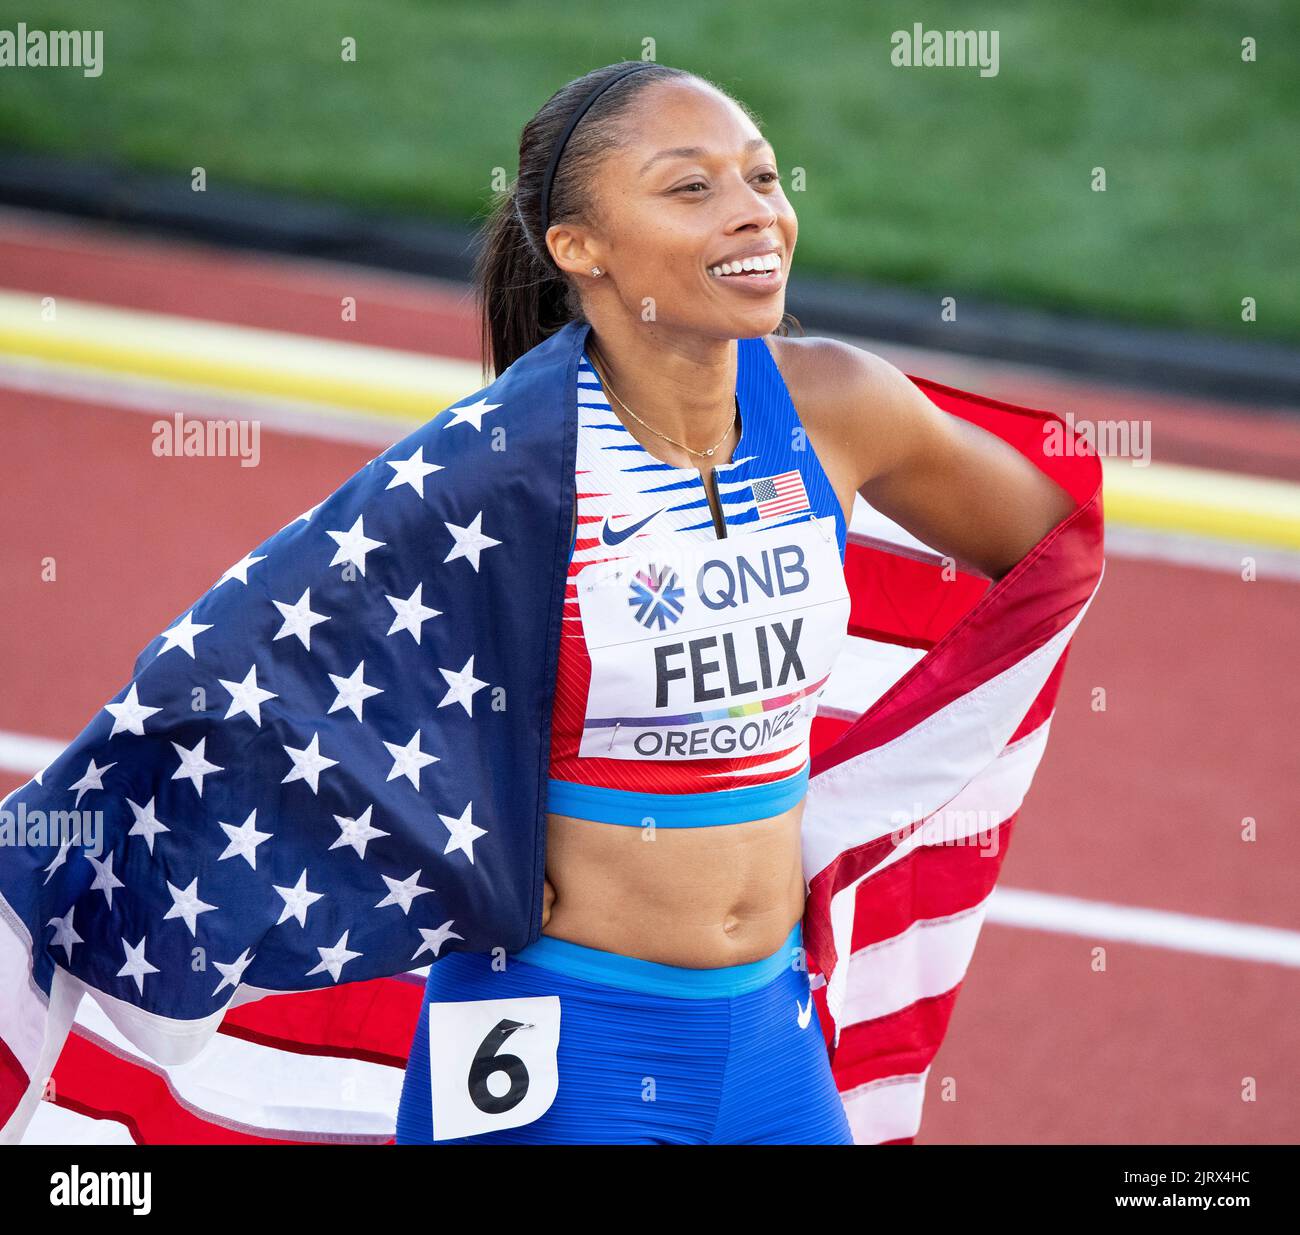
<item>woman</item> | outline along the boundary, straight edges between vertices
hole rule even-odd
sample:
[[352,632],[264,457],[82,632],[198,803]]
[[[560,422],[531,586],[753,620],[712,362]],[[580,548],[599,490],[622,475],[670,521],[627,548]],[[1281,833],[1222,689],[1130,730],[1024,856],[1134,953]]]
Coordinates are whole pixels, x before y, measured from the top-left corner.
[[[784,335],[784,292],[798,233],[773,151],[744,107],[697,75],[635,61],[608,66],[567,84],[523,129],[518,183],[489,223],[479,269],[485,348],[499,373],[571,319],[592,326],[579,374],[578,492],[570,583],[553,710],[543,938],[502,962],[482,953],[455,953],[432,966],[398,1116],[398,1143],[430,1141],[432,1119],[430,1010],[465,1001],[554,996],[559,1000],[558,1084],[549,1109],[527,1123],[457,1140],[506,1142],[852,1143],[820,1034],[799,943],[804,897],[799,844],[811,716],[845,633],[844,543],[855,492],[925,542],[996,581],[1073,509],[1068,495],[1006,443],[937,409],[896,369],[871,353],[831,340]],[[683,624],[681,596],[725,558],[735,577],[794,584],[715,596],[703,625]],[[641,622],[636,641],[612,632],[629,603]],[[633,576],[632,597],[608,584]],[[764,723],[734,723],[758,706]]]

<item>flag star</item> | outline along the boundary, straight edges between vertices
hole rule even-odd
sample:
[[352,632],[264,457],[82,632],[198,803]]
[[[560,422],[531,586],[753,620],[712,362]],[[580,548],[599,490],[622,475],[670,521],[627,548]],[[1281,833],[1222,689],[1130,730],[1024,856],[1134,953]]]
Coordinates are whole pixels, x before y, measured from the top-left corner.
[[213,992],[213,997],[217,994],[227,985],[231,986],[232,990],[240,984],[243,972],[251,962],[253,958],[246,947],[239,957],[235,961],[228,963],[213,961],[214,966],[222,975],[222,980]]
[[363,516],[359,515],[352,527],[346,531],[327,530],[327,534],[336,541],[338,547],[329,565],[334,566],[344,562],[357,566],[363,576],[365,575],[365,558],[368,553],[380,547],[384,547],[384,542],[365,537],[363,525]]
[[84,941],[75,931],[72,920],[75,909],[74,905],[63,918],[51,918],[47,925],[55,927],[55,934],[49,943],[49,947],[63,947],[69,963],[71,962],[72,947],[76,944]]
[[404,914],[409,914],[410,906],[418,895],[432,892],[434,888],[422,887],[417,882],[423,871],[417,870],[405,880],[399,881],[387,875],[381,875],[389,890],[388,895],[375,905],[375,909],[393,905],[400,906]]
[[479,571],[479,555],[484,550],[503,543],[483,534],[481,530],[482,511],[465,528],[444,521],[444,525],[452,534],[456,542],[444,560],[444,563],[463,557],[469,560],[475,571]]
[[253,565],[265,559],[265,555],[251,556],[247,555],[227,569],[213,587],[212,591],[234,578],[247,586],[247,571]]
[[161,711],[161,708],[148,707],[141,704],[137,696],[137,686],[133,681],[126,696],[121,702],[105,705],[105,709],[115,718],[109,737],[112,737],[123,731],[128,731],[138,736],[144,736],[143,722],[148,717]]
[[201,798],[203,789],[203,776],[225,769],[206,760],[205,755],[206,737],[200,739],[192,750],[188,750],[176,742],[171,743],[181,760],[181,765],[173,774],[171,779],[190,778]]
[[449,409],[453,414],[453,418],[447,421],[442,427],[446,429],[462,423],[472,424],[476,431],[481,431],[482,416],[502,406],[498,404],[490,404],[481,398],[476,402]]
[[359,663],[351,676],[347,677],[332,674],[328,674],[338,693],[336,698],[329,708],[327,713],[332,713],[342,708],[348,708],[359,721],[363,720],[362,709],[365,700],[380,693],[384,693],[382,689],[370,686],[363,680],[364,660]]
[[291,636],[297,636],[305,649],[310,650],[310,637],[312,626],[330,620],[327,616],[315,613],[310,608],[310,589],[306,589],[298,602],[293,606],[276,600],[272,602],[285,620],[272,641]]
[[234,857],[243,857],[252,869],[256,869],[256,847],[271,837],[272,833],[258,831],[255,826],[257,810],[253,809],[243,824],[237,827],[231,824],[219,821],[219,825],[228,837],[227,847],[219,856],[218,861]]
[[323,971],[328,971],[335,982],[338,982],[343,965],[363,954],[349,950],[347,946],[348,933],[346,929],[337,944],[332,947],[316,946],[321,959],[319,964],[307,972],[307,977]]
[[68,852],[73,842],[70,840],[66,840],[61,843],[58,853],[44,870],[47,874],[43,884],[47,884],[54,873],[58,869],[65,863]]
[[450,929],[453,924],[453,920],[448,920],[436,929],[422,928],[417,928],[423,939],[422,945],[416,950],[411,959],[415,960],[422,952],[429,950],[436,959],[443,944],[450,938],[463,939],[463,937]]
[[291,759],[294,765],[282,780],[281,784],[301,780],[306,782],[314,794],[319,793],[319,775],[329,767],[337,765],[338,761],[324,756],[319,752],[319,734],[314,732],[311,742],[304,748],[299,749],[284,745],[283,748]]
[[385,741],[384,745],[395,761],[385,781],[390,781],[400,776],[406,776],[412,785],[419,791],[419,773],[423,767],[439,761],[437,757],[420,751],[420,733],[417,729],[407,744],[403,746]]
[[424,606],[422,602],[422,582],[416,586],[410,597],[404,600],[398,597],[386,596],[387,600],[395,611],[395,619],[387,632],[389,636],[404,630],[410,633],[418,645],[421,641],[421,627],[423,622],[440,615],[441,611]]
[[166,880],[166,885],[174,903],[163,916],[164,920],[178,917],[184,920],[192,935],[196,935],[196,921],[199,914],[214,910],[217,906],[203,902],[197,894],[197,876],[186,889],[180,889]]
[[362,859],[364,859],[366,844],[371,840],[390,834],[371,826],[370,820],[373,809],[371,804],[357,819],[335,815],[334,818],[342,833],[330,846],[330,850],[351,845]]
[[175,647],[181,647],[191,658],[195,658],[194,645],[194,637],[213,627],[209,625],[193,623],[191,610],[175,625],[162,633],[164,645],[158,652],[159,656]]
[[81,778],[74,782],[68,787],[69,791],[77,790],[77,796],[74,802],[74,807],[79,804],[82,795],[89,789],[103,789],[102,777],[105,772],[113,767],[116,763],[109,763],[100,768],[92,757],[88,766]]
[[146,805],[141,806],[129,798],[125,800],[133,813],[134,821],[128,835],[144,835],[152,857],[155,836],[159,833],[169,831],[168,827],[157,819],[155,812],[155,798],[151,798]]
[[260,705],[270,699],[279,698],[277,694],[265,690],[258,686],[256,679],[256,664],[249,669],[244,679],[240,682],[218,679],[220,685],[230,693],[232,701],[224,719],[230,719],[242,713],[247,714],[259,728],[261,724],[260,715]]
[[112,869],[114,856],[111,850],[102,862],[87,854],[87,859],[95,869],[96,875],[90,886],[89,890],[100,890],[104,892],[109,907],[111,907],[113,889],[126,886],[123,882],[118,880]]
[[473,667],[474,656],[472,654],[461,671],[456,671],[440,667],[440,671],[449,685],[450,689],[439,703],[439,707],[460,703],[468,715],[472,716],[472,698],[477,691],[487,686],[487,682],[474,678]]
[[149,963],[144,955],[146,937],[142,936],[139,943],[133,948],[122,937],[121,941],[127,960],[116,976],[121,977],[131,977],[135,979],[139,993],[143,993],[143,979],[147,974],[161,972],[158,968]]
[[423,499],[424,495],[424,478],[435,471],[444,470],[442,465],[429,464],[424,461],[422,445],[408,460],[385,460],[386,464],[396,472],[385,489],[392,489],[406,483]]
[[324,894],[309,891],[306,886],[307,872],[304,868],[296,885],[292,888],[273,885],[274,889],[284,900],[284,908],[276,924],[281,924],[292,916],[304,927],[308,908],[316,901],[323,898]]
[[487,834],[486,830],[474,825],[471,818],[472,801],[467,804],[460,817],[451,817],[440,813],[439,817],[449,829],[450,835],[442,856],[457,850],[464,852],[473,864],[472,844],[475,840]]

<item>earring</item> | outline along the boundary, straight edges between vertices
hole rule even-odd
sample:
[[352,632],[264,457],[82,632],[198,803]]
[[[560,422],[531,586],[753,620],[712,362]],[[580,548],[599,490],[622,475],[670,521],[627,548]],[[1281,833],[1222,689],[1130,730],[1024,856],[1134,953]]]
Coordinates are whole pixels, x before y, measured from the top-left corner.
[[593,277],[600,277],[604,273],[599,266],[593,266],[591,269],[591,273]]

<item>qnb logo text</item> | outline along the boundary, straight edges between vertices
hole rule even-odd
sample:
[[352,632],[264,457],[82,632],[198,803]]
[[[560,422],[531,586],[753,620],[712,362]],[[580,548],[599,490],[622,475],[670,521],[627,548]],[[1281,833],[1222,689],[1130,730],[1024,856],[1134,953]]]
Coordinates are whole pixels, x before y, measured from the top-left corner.
[[809,589],[810,578],[802,547],[795,543],[761,551],[756,561],[743,553],[733,562],[714,557],[703,563],[696,576],[696,591],[701,602],[709,609],[718,610],[737,608],[761,597],[771,599],[794,595]]

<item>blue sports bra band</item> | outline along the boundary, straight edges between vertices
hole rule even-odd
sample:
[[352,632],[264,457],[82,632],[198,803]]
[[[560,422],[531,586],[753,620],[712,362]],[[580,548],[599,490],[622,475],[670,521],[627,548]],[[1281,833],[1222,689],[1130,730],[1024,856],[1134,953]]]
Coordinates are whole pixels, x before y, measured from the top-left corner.
[[579,980],[670,997],[707,999],[730,998],[765,987],[802,958],[797,951],[802,949],[801,923],[797,922],[780,948],[768,956],[753,962],[727,967],[698,969],[668,965],[593,948],[544,935],[512,956],[513,960],[551,970]]
[[552,813],[568,815],[593,821],[639,827],[648,826],[679,828],[725,825],[767,818],[781,813],[797,804],[807,791],[810,763],[806,761],[797,772],[782,780],[735,789],[722,789],[692,793],[644,793],[549,779],[546,809]]

